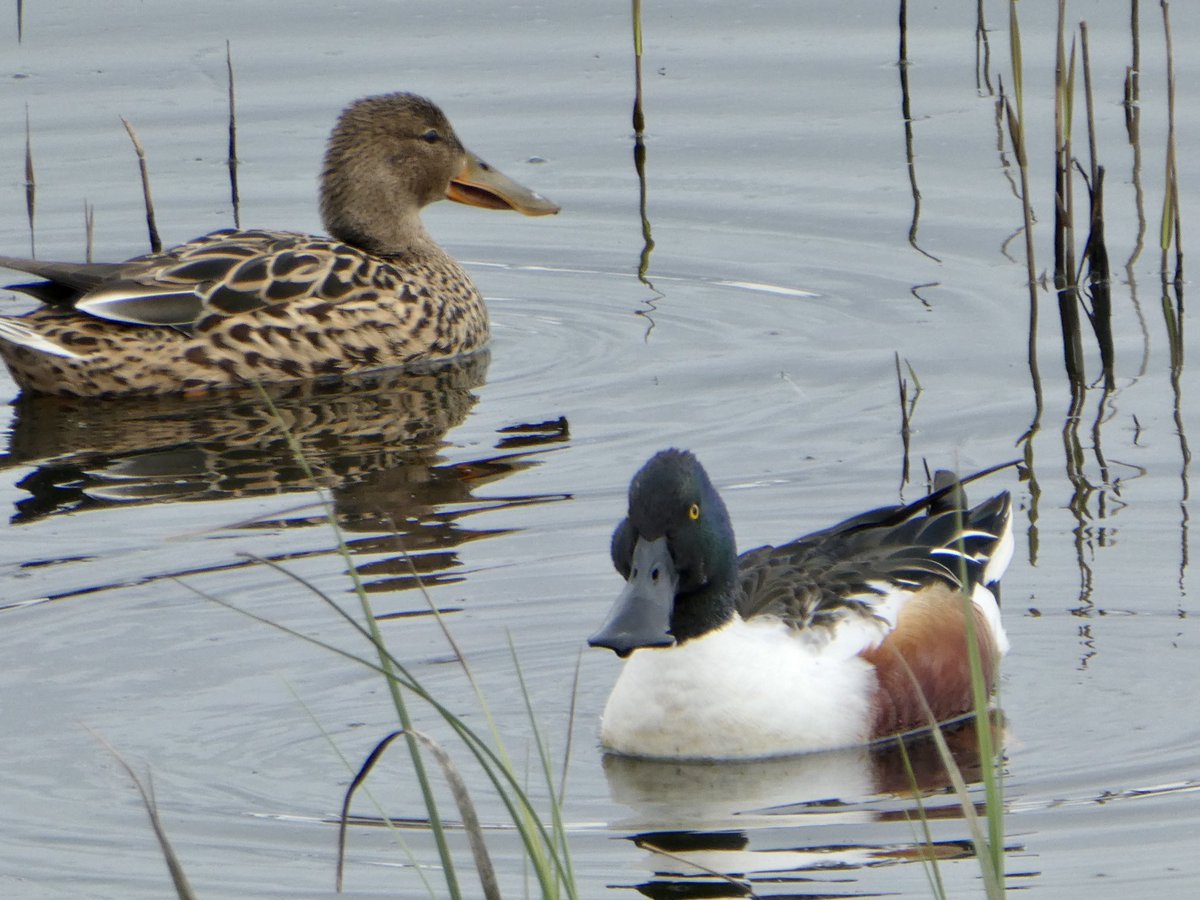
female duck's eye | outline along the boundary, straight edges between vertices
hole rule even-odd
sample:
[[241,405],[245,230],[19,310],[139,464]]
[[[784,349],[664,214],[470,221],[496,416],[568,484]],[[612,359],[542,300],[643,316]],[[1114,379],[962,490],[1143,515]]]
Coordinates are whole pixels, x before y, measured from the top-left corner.
[[688,514],[689,519],[694,521],[699,519],[700,515],[700,509],[699,504],[694,503],[689,507]]
[[420,136],[421,140],[431,144],[439,141],[442,138],[436,129],[430,129]]

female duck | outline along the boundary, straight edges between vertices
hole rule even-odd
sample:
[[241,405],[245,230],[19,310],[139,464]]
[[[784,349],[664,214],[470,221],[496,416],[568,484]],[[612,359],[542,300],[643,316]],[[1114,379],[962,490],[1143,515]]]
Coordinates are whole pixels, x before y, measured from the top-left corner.
[[939,721],[972,709],[965,610],[969,608],[989,688],[1007,644],[994,588],[1012,556],[1011,500],[1005,492],[969,509],[960,484],[948,473],[938,473],[936,492],[914,504],[876,509],[778,547],[766,546],[738,555],[726,507],[694,455],[674,449],[659,452],[636,474],[629,488],[629,512],[612,538],[612,559],[627,583],[606,625],[588,642],[628,657],[603,713],[601,739],[607,750],[626,755],[676,759],[726,759],[777,756],[852,745],[929,725],[913,679]]
[[442,197],[477,206],[543,216],[559,211],[550,201],[510,180],[464,148],[442,112],[428,100],[411,94],[397,93],[358,100],[343,112],[328,142],[321,182],[321,213],[330,238],[261,230],[214,232],[164,252],[145,255],[123,263],[73,264],[0,257],[0,265],[34,274],[46,281],[14,286],[46,304],[21,317],[0,317],[0,354],[22,390],[91,396],[176,393],[253,382],[276,382],[347,373],[466,354],[484,346],[490,333],[484,301],[463,268],[432,240],[421,223],[420,209]]

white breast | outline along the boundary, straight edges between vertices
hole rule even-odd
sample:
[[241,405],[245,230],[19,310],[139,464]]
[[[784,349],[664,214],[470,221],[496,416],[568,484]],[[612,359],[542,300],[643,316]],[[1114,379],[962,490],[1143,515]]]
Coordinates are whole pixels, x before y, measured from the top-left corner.
[[601,740],[606,749],[626,755],[683,759],[726,759],[777,756],[864,743],[870,737],[871,699],[876,685],[873,667],[857,655],[863,648],[863,640],[812,641],[775,619],[756,619],[746,622],[737,617],[728,625],[677,647],[636,650],[626,662],[606,706],[602,719]]

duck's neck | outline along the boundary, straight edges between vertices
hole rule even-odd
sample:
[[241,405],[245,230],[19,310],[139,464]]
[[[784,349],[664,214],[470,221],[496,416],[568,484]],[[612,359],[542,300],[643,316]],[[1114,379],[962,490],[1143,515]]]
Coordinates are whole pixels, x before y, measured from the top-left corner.
[[[425,229],[420,217],[421,208],[430,200],[418,196],[402,181],[333,165],[328,161],[322,184],[320,205],[322,217],[328,233],[338,240],[376,255],[425,258],[443,253]],[[359,163],[360,169],[369,164]]]
[[678,644],[700,637],[725,625],[736,616],[734,584],[731,579],[719,583],[711,582],[689,594],[677,596],[672,609],[670,630]]
[[405,216],[400,216],[388,222],[358,220],[353,217],[327,218],[325,223],[328,233],[337,240],[378,256],[427,260],[444,255],[443,251],[426,231],[418,213]]

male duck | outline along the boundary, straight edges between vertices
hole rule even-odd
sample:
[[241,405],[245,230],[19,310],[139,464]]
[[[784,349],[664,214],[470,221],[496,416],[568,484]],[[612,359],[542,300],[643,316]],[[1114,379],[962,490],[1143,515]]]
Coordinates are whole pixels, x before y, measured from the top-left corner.
[[964,594],[970,597],[975,632],[989,688],[1008,645],[994,588],[1012,556],[1011,501],[1007,491],[969,509],[960,483],[949,473],[938,473],[933,494],[906,506],[881,507],[778,547],[766,546],[736,556],[734,535],[725,505],[694,455],[671,448],[658,453],[636,474],[630,486],[628,516],[616,528],[610,549],[615,567],[628,581],[607,623],[588,642],[628,658],[606,705],[600,734],[604,747],[618,754],[673,759],[727,759],[777,756],[852,745],[929,725],[907,669],[912,672],[938,721],[972,709]]
[[47,280],[16,287],[47,304],[20,317],[0,317],[0,353],[21,389],[42,393],[96,396],[185,392],[251,382],[279,382],[407,364],[468,353],[484,346],[490,332],[484,301],[464,269],[432,240],[421,223],[420,209],[442,197],[477,206],[540,215],[556,213],[559,207],[498,172],[464,148],[442,111],[426,99],[404,92],[360,99],[343,111],[329,139],[321,182],[320,210],[330,239],[289,232],[224,230],[122,263],[74,264],[0,257],[0,266],[28,272]]

